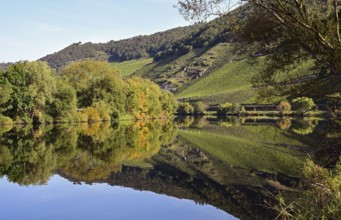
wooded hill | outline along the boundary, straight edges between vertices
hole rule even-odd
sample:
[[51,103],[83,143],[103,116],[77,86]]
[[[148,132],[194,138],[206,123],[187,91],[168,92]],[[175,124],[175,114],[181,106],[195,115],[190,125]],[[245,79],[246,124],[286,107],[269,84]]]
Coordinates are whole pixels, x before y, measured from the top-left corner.
[[87,59],[106,61],[110,62],[119,67],[125,76],[136,75],[151,79],[165,89],[173,92],[177,92],[192,84],[193,80],[209,74],[215,69],[232,60],[234,56],[229,45],[223,42],[229,42],[230,38],[226,22],[226,18],[219,18],[207,23],[198,23],[190,26],[177,28],[147,36],[139,36],[128,39],[117,41],[111,41],[107,43],[75,43],[58,52],[45,56],[39,60],[48,62],[51,67],[61,70],[66,65],[71,62]]
[[72,44],[58,52],[46,56],[40,59],[42,61],[47,61],[50,66],[58,70],[71,62],[87,59],[112,62],[116,61],[117,62],[135,59],[154,57],[157,52],[163,49],[163,47],[188,37],[194,32],[198,31],[202,25],[200,24],[196,24],[191,26],[174,28],[163,32],[159,32],[151,35],[139,36],[127,39],[116,41],[110,41],[106,43],[93,43],[89,42],[85,43],[80,42]]

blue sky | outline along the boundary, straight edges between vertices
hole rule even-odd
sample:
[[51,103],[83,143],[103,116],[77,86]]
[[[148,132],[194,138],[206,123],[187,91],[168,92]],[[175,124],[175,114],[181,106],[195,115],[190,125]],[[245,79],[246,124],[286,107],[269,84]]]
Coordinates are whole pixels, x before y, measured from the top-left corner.
[[22,60],[35,60],[42,57],[47,54],[55,52],[75,42],[106,42],[110,40],[118,40],[142,34],[149,34],[179,26],[184,26],[188,24],[173,6],[178,1],[174,0],[2,0],[0,11],[0,62],[12,62]]

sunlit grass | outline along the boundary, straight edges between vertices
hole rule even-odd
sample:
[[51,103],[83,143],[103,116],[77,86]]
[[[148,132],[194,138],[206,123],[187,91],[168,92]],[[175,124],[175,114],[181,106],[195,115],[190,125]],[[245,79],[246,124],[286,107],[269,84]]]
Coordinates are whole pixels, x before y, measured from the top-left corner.
[[201,98],[223,96],[221,95],[229,96],[233,96],[234,93],[239,94],[239,100],[242,102],[252,97],[255,94],[243,93],[248,95],[246,96],[240,96],[243,92],[248,91],[252,89],[251,79],[261,65],[257,67],[248,64],[246,60],[242,60],[234,62],[225,64],[225,65],[201,79],[184,90],[177,94],[177,98],[191,98],[196,97]]
[[151,58],[147,59],[132,60],[121,62],[116,62],[112,63],[112,65],[120,69],[121,73],[121,74],[123,77],[127,77],[133,73],[140,69],[146,65],[152,62],[154,60]]

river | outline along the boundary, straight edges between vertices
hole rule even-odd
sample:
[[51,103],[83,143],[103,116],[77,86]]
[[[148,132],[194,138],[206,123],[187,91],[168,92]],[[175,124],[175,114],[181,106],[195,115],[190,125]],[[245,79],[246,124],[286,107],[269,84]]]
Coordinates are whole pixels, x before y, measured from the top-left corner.
[[328,167],[333,165],[337,159],[339,146],[333,144],[340,135],[338,122],[319,118],[303,119],[264,118],[183,118],[172,121],[130,121],[100,124],[55,125],[0,127],[0,207],[2,219],[10,220],[31,219],[149,219],[203,220],[210,219],[273,219],[277,215],[270,207],[277,203],[276,196],[279,192],[289,201],[300,197],[303,178],[302,169],[307,158],[311,158],[318,163]]

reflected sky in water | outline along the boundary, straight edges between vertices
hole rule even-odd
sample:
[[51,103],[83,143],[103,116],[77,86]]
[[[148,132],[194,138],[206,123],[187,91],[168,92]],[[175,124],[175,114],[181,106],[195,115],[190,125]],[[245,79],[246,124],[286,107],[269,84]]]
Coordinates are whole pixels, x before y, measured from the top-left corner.
[[0,181],[0,189],[1,219],[10,219],[23,220],[32,219],[37,220],[70,219],[94,219],[98,220],[113,219],[126,219],[165,220],[169,219],[184,220],[231,220],[236,218],[212,206],[206,205],[200,205],[190,200],[180,199],[145,191],[141,191],[104,184],[82,185],[76,185],[56,175],[49,180],[48,185],[42,186],[36,186],[22,187],[17,184],[9,183],[4,177]]

